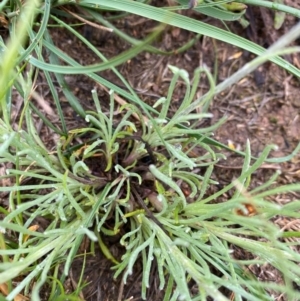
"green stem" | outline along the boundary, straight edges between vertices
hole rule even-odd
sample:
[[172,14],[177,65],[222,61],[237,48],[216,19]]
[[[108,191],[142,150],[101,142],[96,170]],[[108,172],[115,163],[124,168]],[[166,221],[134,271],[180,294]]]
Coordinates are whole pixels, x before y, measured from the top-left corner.
[[253,0],[239,0],[235,2],[243,3],[249,5],[251,5],[263,7],[288,13],[297,17],[300,18],[300,10],[289,6],[277,3],[271,1]]

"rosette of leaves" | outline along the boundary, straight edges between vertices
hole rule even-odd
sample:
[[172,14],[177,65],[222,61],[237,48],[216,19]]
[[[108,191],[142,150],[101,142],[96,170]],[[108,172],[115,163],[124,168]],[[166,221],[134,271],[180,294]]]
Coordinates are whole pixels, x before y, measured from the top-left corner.
[[[286,190],[294,190],[298,187],[267,189],[275,181],[276,175],[251,193],[244,193],[249,185],[251,175],[266,159],[272,147],[267,147],[251,166],[250,146],[248,142],[245,153],[245,161],[239,179],[213,194],[207,194],[207,188],[217,183],[211,179],[214,164],[223,156],[215,152],[209,137],[222,121],[206,128],[199,128],[199,122],[212,116],[206,112],[215,88],[212,77],[205,67],[197,69],[191,85],[186,71],[170,66],[174,74],[167,96],[159,99],[153,106],[160,111],[158,115],[152,115],[140,105],[126,104],[117,109],[113,91],[110,92],[110,104],[108,112],[104,111],[94,89],[92,93],[96,109],[86,113],[87,127],[71,130],[67,137],[61,138],[55,151],[49,152],[40,139],[33,123],[30,110],[25,111],[27,130],[15,132],[1,121],[0,127],[1,147],[1,162],[11,164],[4,179],[14,179],[15,183],[8,187],[2,187],[1,191],[8,194],[10,212],[3,210],[5,217],[0,223],[3,261],[0,265],[0,275],[3,283],[23,274],[23,280],[6,298],[12,298],[36,279],[32,292],[32,300],[39,300],[39,292],[52,270],[57,278],[59,265],[64,262],[64,272],[60,279],[63,283],[84,236],[88,236],[91,241],[98,242],[103,253],[114,263],[115,277],[122,275],[125,284],[139,259],[142,263],[142,298],[146,299],[150,281],[151,270],[156,267],[159,279],[159,288],[165,291],[164,300],[205,300],[209,296],[217,300],[228,300],[222,293],[227,289],[239,300],[270,300],[268,289],[280,291],[294,297],[298,294],[292,288],[293,281],[299,278],[299,256],[282,241],[284,234],[268,220],[277,214],[292,216],[299,208],[299,201],[280,207],[265,200],[267,196]],[[260,258],[254,262],[261,263],[268,259],[285,277],[285,286],[258,282],[243,266],[249,262],[241,263],[231,257],[231,244],[248,250]],[[122,258],[114,258],[105,244],[104,236],[120,236],[120,243],[125,247]],[[185,83],[185,96],[176,111],[171,110],[173,94],[179,79]],[[202,72],[207,75],[211,89],[204,98],[194,99]],[[250,219],[243,215],[233,214],[234,210],[246,211],[249,201],[258,213]],[[210,203],[224,193],[236,187],[236,191],[231,199],[223,203]],[[34,231],[30,226],[38,222],[43,225],[41,231]],[[51,297],[56,299],[59,290],[53,289]],[[260,238],[255,240],[247,237]]]
[[[131,104],[126,104],[119,109],[118,115],[122,115],[121,120],[116,120],[116,116],[113,91],[110,96],[110,109],[108,113],[102,110],[96,91],[92,91],[96,109],[86,114],[87,127],[70,131],[68,137],[62,137],[58,143],[56,152],[49,152],[39,137],[32,119],[30,110],[25,111],[27,131],[15,132],[1,122],[1,149],[2,163],[9,163],[12,168],[7,169],[6,178],[15,178],[15,183],[12,187],[2,188],[2,192],[9,194],[9,204],[12,211],[6,215],[1,223],[3,233],[10,233],[14,229],[19,234],[14,238],[19,240],[18,251],[7,250],[7,254],[18,253],[18,257],[28,252],[21,264],[16,261],[13,265],[15,273],[8,273],[7,268],[12,266],[10,261],[1,264],[1,271],[4,281],[14,278],[26,268],[31,271],[24,280],[26,284],[43,269],[40,281],[34,289],[34,294],[38,294],[38,290],[44,282],[56,256],[66,261],[65,270],[66,275],[85,233],[93,240],[100,240],[101,249],[114,261],[101,239],[100,235],[117,235],[125,226],[127,234],[121,239],[127,251],[116,267],[116,277],[126,268],[129,274],[139,255],[145,256],[150,237],[152,241],[150,250],[154,251],[157,238],[154,228],[149,233],[149,225],[156,226],[164,233],[168,233],[169,228],[165,223],[165,219],[174,219],[176,225],[179,214],[185,208],[187,201],[184,188],[191,199],[202,196],[208,184],[214,182],[209,179],[212,169],[210,164],[217,161],[217,156],[209,146],[200,139],[193,136],[195,132],[208,135],[212,129],[194,130],[184,126],[200,119],[210,117],[210,113],[186,113],[194,97],[202,70],[198,69],[193,87],[190,86],[188,75],[185,71],[172,67],[174,75],[167,97],[159,99],[155,105],[161,109],[159,116],[147,118],[143,116],[142,110]],[[168,115],[174,89],[179,76],[186,82],[186,94],[179,109],[172,116]],[[28,228],[39,219],[44,220],[43,234]],[[199,147],[205,150],[201,156],[194,156],[194,150]],[[200,169],[208,166],[205,174],[201,176]],[[12,239],[9,245],[12,249],[16,248]],[[127,255],[134,249],[133,257]],[[148,261],[147,272],[152,267]],[[11,221],[16,222],[16,230]],[[134,123],[133,116],[139,121]],[[140,250],[140,245],[146,246]],[[35,263],[39,262],[37,270]],[[50,255],[42,259],[45,254]]]

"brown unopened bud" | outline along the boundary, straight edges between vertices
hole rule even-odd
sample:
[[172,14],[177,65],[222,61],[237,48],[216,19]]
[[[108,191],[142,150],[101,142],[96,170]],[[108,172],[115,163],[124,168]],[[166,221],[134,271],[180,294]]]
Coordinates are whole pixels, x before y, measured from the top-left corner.
[[159,200],[158,195],[157,193],[153,192],[152,193],[147,196],[147,197],[149,201],[152,205],[158,212],[162,211],[163,207],[163,204],[161,200]]

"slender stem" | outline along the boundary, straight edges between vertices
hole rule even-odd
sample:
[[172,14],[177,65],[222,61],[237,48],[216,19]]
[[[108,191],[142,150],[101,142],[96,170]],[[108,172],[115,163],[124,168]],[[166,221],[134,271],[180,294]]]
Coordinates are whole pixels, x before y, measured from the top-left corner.
[[277,3],[271,1],[253,0],[237,0],[236,2],[257,6],[264,7],[275,10],[282,11],[300,18],[300,10],[289,6]]

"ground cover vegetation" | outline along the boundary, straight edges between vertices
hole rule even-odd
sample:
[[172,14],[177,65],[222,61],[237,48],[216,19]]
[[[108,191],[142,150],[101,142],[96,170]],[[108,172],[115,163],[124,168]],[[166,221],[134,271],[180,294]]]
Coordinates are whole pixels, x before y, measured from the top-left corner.
[[[0,41],[0,161],[1,167],[0,208],[0,300],[106,300],[101,294],[83,295],[90,282],[105,281],[100,279],[87,279],[84,275],[88,259],[102,253],[120,284],[114,296],[107,300],[134,300],[124,293],[138,269],[137,300],[254,300],[300,300],[300,256],[297,246],[300,233],[299,228],[287,227],[280,228],[273,220],[278,216],[297,222],[300,217],[300,202],[297,197],[283,204],[274,202],[272,197],[285,194],[298,195],[300,184],[283,184],[279,181],[280,171],[276,170],[258,184],[252,184],[252,178],[262,165],[289,162],[299,154],[300,144],[286,156],[274,157],[270,155],[277,145],[268,145],[258,154],[252,154],[250,140],[246,140],[245,148],[241,150],[215,140],[212,134],[226,123],[226,115],[209,124],[213,116],[210,111],[214,98],[233,86],[268,60],[295,78],[300,78],[300,70],[284,56],[299,52],[299,48],[292,43],[300,36],[300,25],[295,25],[267,49],[226,30],[208,24],[184,14],[191,10],[225,22],[238,21],[246,27],[248,22],[244,15],[248,6],[261,6],[275,11],[274,27],[280,27],[287,14],[300,17],[300,10],[281,1],[192,1],[182,0],[165,2],[112,0],[46,1],[29,0],[25,1],[6,0],[0,3],[0,21],[3,29]],[[169,56],[187,51],[201,36],[210,37],[255,54],[253,59],[239,68],[224,80],[217,82],[217,65],[213,71],[204,64],[194,69],[192,74],[174,65],[167,66],[171,77],[165,94],[148,103],[133,87],[117,66],[133,60],[141,53]],[[98,58],[97,63],[91,64],[76,60],[57,44],[52,35],[52,28],[61,28],[74,37]],[[124,51],[108,58],[91,41],[88,30],[84,32],[78,30],[84,23],[95,30],[111,32],[129,45]],[[244,159],[238,175],[223,186],[213,177],[215,167],[229,152],[234,153]],[[130,15],[143,17],[155,23],[154,30],[143,33],[139,39],[116,27],[116,20],[122,20]],[[169,25],[197,34],[175,50],[170,51],[160,48],[160,38]],[[95,85],[89,93],[92,100],[89,107],[85,106],[68,83],[68,76],[86,75]],[[267,264],[278,273],[278,281],[261,281],[252,273],[251,266],[262,266]],[[47,84],[51,105],[38,94],[37,84],[41,76]],[[182,97],[174,112],[172,106],[179,82],[181,86]],[[105,70],[110,70],[122,85],[118,85],[102,76]],[[76,282],[70,273],[76,260],[80,260],[80,268]],[[248,253],[248,258],[239,258],[234,254],[237,249]],[[208,90],[199,94],[198,89],[204,81]],[[56,142],[47,143],[45,132]],[[70,126],[70,117],[78,121],[75,126]],[[111,244],[118,246],[118,252],[112,252]],[[70,114],[61,98],[66,100]],[[154,298],[151,290],[157,289]],[[19,114],[14,114],[17,105]]]

